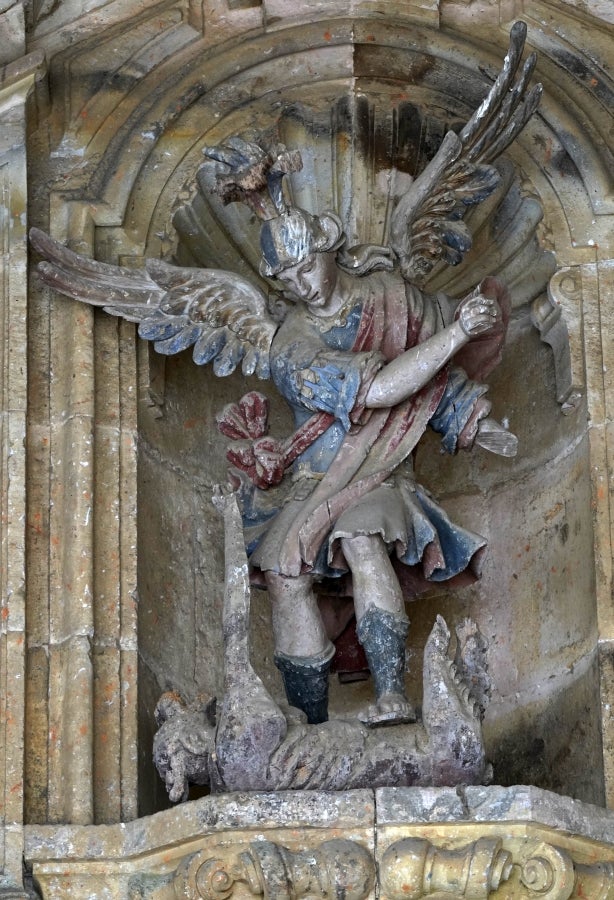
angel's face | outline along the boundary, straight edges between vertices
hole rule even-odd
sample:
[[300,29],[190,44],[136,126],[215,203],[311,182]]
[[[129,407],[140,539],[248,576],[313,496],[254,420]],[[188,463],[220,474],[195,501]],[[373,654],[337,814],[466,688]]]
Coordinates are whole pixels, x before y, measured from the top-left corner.
[[334,252],[316,252],[309,255],[298,263],[283,270],[276,277],[289,287],[302,301],[316,312],[327,313],[333,299],[338,276]]

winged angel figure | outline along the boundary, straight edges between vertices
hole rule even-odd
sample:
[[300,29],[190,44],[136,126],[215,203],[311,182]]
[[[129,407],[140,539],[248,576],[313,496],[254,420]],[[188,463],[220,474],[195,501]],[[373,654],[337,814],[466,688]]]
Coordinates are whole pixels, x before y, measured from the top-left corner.
[[[534,53],[520,66],[527,26],[516,22],[501,72],[481,105],[459,133],[448,132],[435,156],[397,203],[391,221],[389,246],[362,245],[348,249],[340,218],[330,211],[319,215],[289,205],[284,196],[283,176],[302,167],[300,153],[237,137],[204,151],[217,170],[217,191],[225,203],[245,201],[260,218],[261,274],[277,280],[296,302],[281,325],[267,313],[267,298],[260,288],[235,273],[213,269],[182,268],[151,258],[140,271],[83,259],[36,230],[31,243],[45,259],[38,267],[43,280],[61,292],[139,324],[139,334],[163,354],[174,354],[192,345],[196,364],[212,363],[215,375],[227,375],[241,363],[243,374],[271,378],[293,411],[296,430],[285,442],[267,436],[265,399],[254,391],[221,413],[220,428],[234,442],[228,457],[243,473],[243,520],[251,568],[264,579],[271,599],[276,655],[289,703],[303,710],[312,724],[327,719],[328,674],[333,652],[315,597],[314,584],[319,579],[351,574],[358,635],[374,678],[376,699],[362,716],[367,724],[414,721],[414,713],[404,693],[405,642],[409,625],[397,569],[410,566],[428,581],[449,581],[462,573],[477,577],[485,539],[452,523],[430,494],[413,479],[412,452],[428,425],[442,435],[443,448],[451,453],[477,445],[507,457],[516,454],[516,438],[491,418],[484,380],[500,359],[509,313],[509,295],[503,283],[490,276],[460,302],[421,292],[414,284],[441,260],[456,266],[472,246],[464,212],[490,195],[501,177],[492,164],[520,132],[540,102],[541,86],[527,87],[536,61]],[[286,489],[282,503],[267,502],[267,488],[282,482]]]

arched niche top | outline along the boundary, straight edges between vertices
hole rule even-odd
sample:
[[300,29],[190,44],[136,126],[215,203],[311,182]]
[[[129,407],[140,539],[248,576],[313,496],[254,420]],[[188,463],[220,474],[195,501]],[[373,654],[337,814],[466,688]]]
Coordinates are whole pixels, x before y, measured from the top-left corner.
[[[508,26],[493,31],[491,43],[396,19],[353,16],[299,24],[280,22],[274,29],[249,32],[213,48],[170,7],[156,30],[146,19],[135,23],[131,36],[102,38],[96,51],[110,74],[89,79],[87,90],[66,83],[68,116],[55,153],[65,157],[70,171],[57,198],[81,196],[99,230],[96,236],[97,255],[111,260],[117,255],[167,255],[174,247],[171,218],[174,207],[188,198],[201,160],[202,147],[249,127],[271,127],[288,102],[321,108],[343,94],[371,97],[375,105],[411,102],[428,109],[443,128],[467,118],[485,94],[505,51]],[[580,79],[563,45],[537,31],[529,19],[528,50],[533,42],[540,52],[537,74],[546,88],[540,110],[511,151],[516,167],[545,206],[550,245],[562,262],[573,262],[579,248],[593,254],[595,246],[604,250],[610,241],[603,215],[609,208],[609,152],[597,138],[609,84],[601,69],[595,76],[601,89],[591,88],[589,62],[583,59]],[[72,51],[70,68],[85,67],[84,57]],[[119,62],[109,71],[108,52],[112,45]]]

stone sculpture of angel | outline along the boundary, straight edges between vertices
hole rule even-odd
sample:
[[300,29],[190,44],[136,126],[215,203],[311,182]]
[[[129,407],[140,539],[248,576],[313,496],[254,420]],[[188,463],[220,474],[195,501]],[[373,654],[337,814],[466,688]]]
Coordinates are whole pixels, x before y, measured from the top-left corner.
[[[163,354],[174,354],[192,345],[196,364],[212,362],[215,375],[227,375],[241,363],[243,373],[271,379],[294,413],[295,432],[283,443],[267,436],[265,403],[255,391],[223,411],[219,428],[234,441],[228,457],[250,480],[242,495],[244,529],[252,571],[262,575],[270,596],[278,666],[290,704],[303,710],[312,724],[327,719],[328,674],[333,651],[316,602],[315,581],[351,573],[358,634],[374,678],[376,701],[364,714],[366,724],[413,721],[414,715],[404,691],[405,642],[409,624],[395,566],[413,566],[429,581],[448,581],[463,572],[478,574],[484,539],[452,523],[431,495],[414,480],[411,454],[428,425],[442,435],[443,448],[451,453],[477,445],[510,457],[516,452],[516,438],[490,417],[484,380],[500,359],[509,310],[507,289],[491,276],[460,302],[423,293],[412,283],[441,260],[457,265],[472,245],[463,212],[493,192],[500,177],[492,162],[510,145],[537,107],[542,86],[527,90],[536,56],[520,65],[527,26],[515,23],[503,67],[482,104],[459,133],[448,132],[434,158],[399,200],[392,216],[389,246],[362,245],[348,249],[341,220],[333,213],[314,214],[286,203],[282,178],[301,166],[300,153],[236,137],[204,152],[218,167],[217,191],[225,202],[245,201],[261,220],[261,272],[278,280],[297,302],[280,325],[267,314],[267,299],[261,289],[234,272],[180,267],[149,259],[141,270],[101,264],[76,255],[37,231],[31,243],[46,260],[38,266],[43,279],[63,293],[139,323],[139,334]],[[286,484],[285,500],[276,508],[264,501],[269,485]]]

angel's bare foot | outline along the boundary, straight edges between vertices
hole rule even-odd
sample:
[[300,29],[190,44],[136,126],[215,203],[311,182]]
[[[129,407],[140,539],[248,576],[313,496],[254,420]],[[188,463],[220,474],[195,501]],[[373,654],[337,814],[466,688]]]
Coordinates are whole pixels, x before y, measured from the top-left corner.
[[359,714],[359,719],[368,726],[373,727],[380,725],[390,725],[416,722],[416,712],[402,693],[391,692],[381,695],[376,702]]

